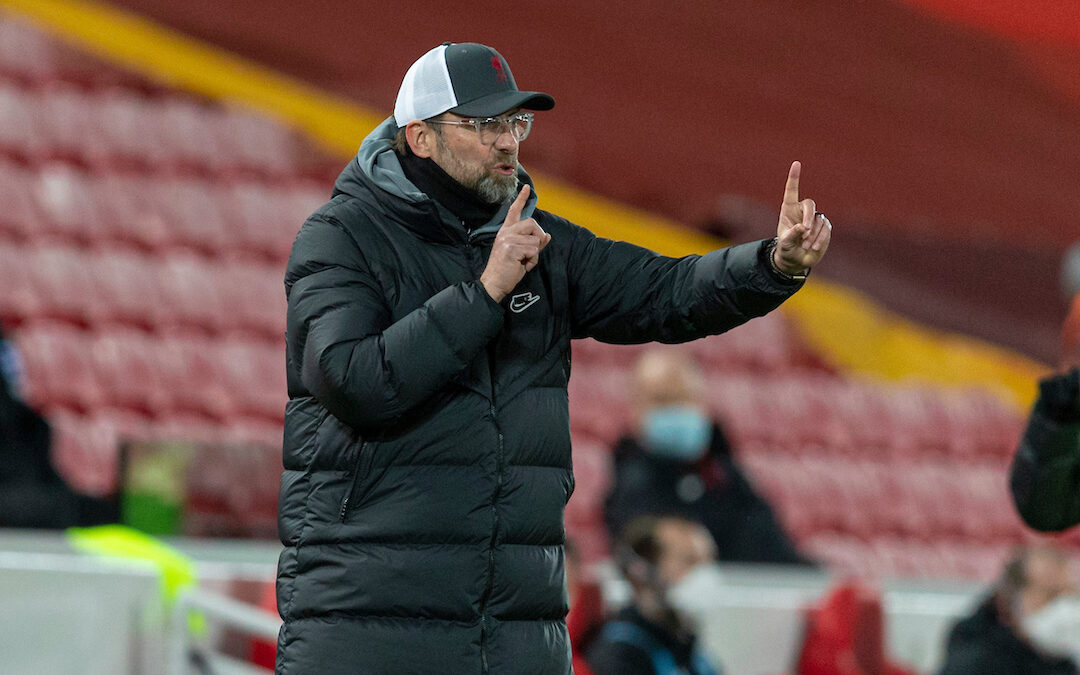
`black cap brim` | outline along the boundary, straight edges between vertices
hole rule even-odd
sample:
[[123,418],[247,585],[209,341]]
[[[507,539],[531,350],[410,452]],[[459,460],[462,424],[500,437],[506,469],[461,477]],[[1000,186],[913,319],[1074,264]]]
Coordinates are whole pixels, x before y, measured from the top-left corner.
[[477,117],[487,117],[499,115],[512,109],[522,109],[538,111],[551,110],[555,104],[554,99],[549,95],[541,92],[521,91],[501,91],[474,100],[451,109],[449,112],[464,116]]

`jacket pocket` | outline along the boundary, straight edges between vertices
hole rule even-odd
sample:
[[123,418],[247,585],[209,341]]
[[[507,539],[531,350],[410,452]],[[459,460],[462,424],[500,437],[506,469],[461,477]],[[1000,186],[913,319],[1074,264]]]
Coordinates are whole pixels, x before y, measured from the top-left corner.
[[366,479],[371,469],[373,453],[373,448],[371,442],[363,441],[360,445],[353,469],[350,473],[348,488],[342,500],[339,515],[340,522],[345,523],[350,506],[354,506],[359,498],[360,488]]

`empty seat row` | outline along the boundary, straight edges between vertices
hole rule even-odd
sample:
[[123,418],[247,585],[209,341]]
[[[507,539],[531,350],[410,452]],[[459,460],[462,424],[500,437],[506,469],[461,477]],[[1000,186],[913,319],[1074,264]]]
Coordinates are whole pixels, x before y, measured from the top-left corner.
[[1011,504],[1007,483],[1007,465],[1002,463],[921,462],[836,458],[792,458],[781,455],[758,454],[741,457],[751,475],[776,506],[784,522],[800,537],[822,531],[838,531],[866,538],[882,533],[898,534],[928,540],[949,536],[963,536],[975,541],[1006,541],[1022,536],[1023,528]]
[[[923,386],[898,386],[850,380],[811,370],[791,370],[782,375],[750,374],[742,370],[729,371],[707,367],[705,397],[737,448],[764,447],[802,455],[887,456],[898,458],[933,457],[967,459],[1011,456],[1025,423],[1019,413],[988,392],[977,390],[948,390]],[[569,388],[572,426],[581,432],[610,441],[629,427],[632,380],[630,367],[600,356],[602,348],[619,349],[585,340],[586,350],[576,350]]]
[[19,240],[30,240],[44,236],[57,236],[86,245],[104,242],[118,242],[160,251],[183,246],[211,256],[260,257],[283,261],[301,224],[327,197],[327,187],[302,181],[276,185],[247,180],[216,182],[198,178],[124,172],[95,174],[82,171],[68,164],[53,161],[31,169],[10,161],[0,160],[0,196],[7,207],[0,217],[0,230]]
[[997,577],[1009,553],[1010,545],[1001,543],[980,544],[964,539],[943,539],[933,542],[898,537],[884,536],[869,541],[834,533],[823,533],[806,539],[800,543],[806,552],[839,573],[877,579],[902,577],[909,578],[959,579],[990,582]]
[[216,174],[236,169],[260,175],[288,175],[304,169],[305,145],[291,129],[267,117],[232,107],[199,102],[182,95],[151,97],[130,89],[116,88],[89,90],[61,82],[39,87],[26,87],[9,80],[0,80],[0,149],[30,159],[62,158],[76,160],[91,166],[169,167],[189,169]]
[[94,250],[62,245],[23,246],[0,242],[0,282],[6,290],[0,297],[0,317],[15,320],[54,319],[99,326],[120,323],[165,330],[192,328],[215,332],[244,331],[276,341],[284,334],[285,302],[282,270],[278,265],[236,261],[227,263],[191,254],[177,253],[161,258],[129,250]]
[[[694,341],[685,345],[661,347],[665,349],[681,350],[693,357],[707,371],[767,373],[780,373],[808,365],[811,360],[808,349],[792,328],[782,312],[774,312],[758,318],[724,334]],[[642,353],[658,348],[656,344],[628,345],[610,345],[587,339],[574,342],[573,353],[575,363],[601,364],[629,368]]]
[[87,411],[108,408],[124,409],[161,418],[177,414],[190,413],[222,420],[243,417],[281,420],[286,399],[284,364],[284,345],[190,335],[172,335],[164,339],[137,330],[120,328],[91,332],[51,323],[32,323],[21,328],[14,336],[25,361],[28,395],[35,404],[44,407],[62,406]]
[[113,493],[118,488],[120,449],[122,443],[145,441],[184,441],[215,445],[251,444],[258,455],[235,458],[236,452],[229,453],[232,462],[204,466],[203,481],[224,480],[241,493],[235,499],[241,502],[249,498],[260,504],[266,504],[266,493],[276,493],[281,466],[281,423],[272,421],[238,418],[225,424],[211,419],[190,415],[179,415],[163,419],[153,419],[130,412],[104,408],[88,416],[60,408],[47,411],[53,430],[52,459],[58,470],[73,487],[87,494],[102,495]]
[[796,372],[780,378],[753,378],[723,375],[710,379],[708,396],[723,417],[738,445],[790,443],[793,435],[799,440],[793,447],[796,451],[859,455],[868,452],[905,457],[923,455],[962,457],[1006,456],[1012,453],[1024,425],[1019,413],[988,392],[973,390],[948,390],[926,386],[892,386]]
[[104,86],[120,83],[128,84],[143,81],[135,76],[97,60],[40,30],[29,21],[4,11],[0,16],[0,73],[25,82],[44,82],[62,80]]

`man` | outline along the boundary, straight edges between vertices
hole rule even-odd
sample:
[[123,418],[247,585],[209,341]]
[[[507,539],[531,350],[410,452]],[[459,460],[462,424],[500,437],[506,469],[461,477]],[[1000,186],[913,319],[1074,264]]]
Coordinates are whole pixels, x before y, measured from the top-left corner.
[[711,675],[717,672],[697,645],[696,619],[686,600],[715,588],[706,589],[700,580],[705,578],[715,560],[716,549],[706,530],[698,524],[678,518],[642,517],[630,523],[617,545],[616,556],[621,571],[633,588],[633,602],[604,627],[589,652],[588,662],[596,675]]
[[446,43],[425,54],[406,72],[393,115],[370,134],[339,177],[331,200],[308,219],[295,240],[286,275],[288,384],[279,526],[284,548],[279,561],[278,607],[283,619],[276,665],[280,673],[569,673],[563,560],[563,509],[573,490],[566,386],[570,367],[570,338],[587,336],[614,342],[681,341],[722,332],[775,308],[795,291],[828,248],[831,227],[798,192],[799,164],[791,166],[776,239],[679,259],[664,258],[630,244],[608,241],[539,208],[530,177],[518,164],[518,148],[531,131],[533,112],[554,107],[550,95],[518,89],[505,59],[489,46]]
[[1011,466],[1010,485],[1014,502],[1024,522],[1034,529],[1047,532],[1061,531],[1080,523],[1080,327],[1080,295],[1063,329],[1063,348],[1062,371],[1039,382],[1040,393]]
[[717,545],[719,559],[726,562],[810,564],[797,550],[776,519],[770,506],[759,496],[736,463],[722,429],[710,419],[703,401],[704,384],[698,368],[688,357],[676,351],[659,349],[643,354],[634,370],[633,394],[637,424],[636,433],[620,439],[614,450],[615,466],[613,487],[605,503],[605,522],[613,539],[633,518],[643,515],[676,515],[704,525]]
[[1080,654],[1080,606],[1067,559],[1060,550],[1045,546],[1021,550],[1009,561],[994,592],[980,603],[972,615],[959,621],[950,632],[946,649],[945,663],[939,675],[1064,675],[1078,673],[1072,658]]

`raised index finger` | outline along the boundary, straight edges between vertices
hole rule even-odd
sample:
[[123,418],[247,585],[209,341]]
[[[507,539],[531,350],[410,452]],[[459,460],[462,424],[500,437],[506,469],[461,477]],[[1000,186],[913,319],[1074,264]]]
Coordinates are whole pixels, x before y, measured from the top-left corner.
[[514,202],[511,205],[504,221],[504,225],[508,226],[521,221],[521,214],[528,198],[530,191],[530,187],[527,183],[522,188]]
[[787,179],[783,203],[793,205],[799,202],[798,190],[799,184],[799,178],[801,171],[801,163],[795,160],[791,165]]

